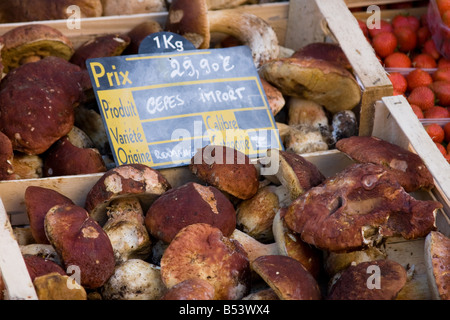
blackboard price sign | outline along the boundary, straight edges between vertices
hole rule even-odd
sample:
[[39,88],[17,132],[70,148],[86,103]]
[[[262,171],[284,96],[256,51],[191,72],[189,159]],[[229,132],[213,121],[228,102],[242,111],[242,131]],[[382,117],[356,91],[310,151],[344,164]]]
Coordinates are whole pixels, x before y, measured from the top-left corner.
[[[264,156],[268,148],[282,149],[281,141],[249,48],[244,45],[230,48],[205,50],[185,50],[89,59],[87,65],[100,110],[117,165],[136,163],[142,163],[157,168],[165,168],[186,165],[198,149],[210,144],[225,145],[238,149],[252,158]],[[166,38],[168,44],[172,39]]]

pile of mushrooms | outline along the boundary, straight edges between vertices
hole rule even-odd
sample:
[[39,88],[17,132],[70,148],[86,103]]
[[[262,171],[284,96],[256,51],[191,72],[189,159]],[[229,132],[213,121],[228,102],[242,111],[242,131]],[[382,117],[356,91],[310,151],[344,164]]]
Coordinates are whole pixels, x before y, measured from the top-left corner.
[[[443,205],[436,201],[415,199],[402,188],[400,175],[425,175],[420,160],[415,154],[379,139],[369,138],[368,148],[374,159],[392,164],[387,168],[359,157],[357,152],[349,152],[348,156],[359,160],[332,176],[324,176],[315,165],[296,153],[271,149],[266,158],[255,162],[239,151],[227,147],[210,145],[198,150],[187,167],[190,177],[172,186],[162,173],[144,165],[123,165],[109,170],[89,189],[83,206],[75,205],[70,199],[54,190],[40,187],[28,187],[24,198],[30,223],[31,240],[22,240],[21,249],[40,299],[169,300],[230,300],[283,299],[287,300],[334,299],[395,299],[409,281],[412,272],[407,267],[383,256],[383,241],[395,235],[408,239],[427,238],[430,266],[429,276],[436,284],[435,288],[441,298],[449,297],[444,276],[436,270],[448,267],[449,252],[445,248],[447,238],[436,231],[435,212]],[[377,268],[388,285],[375,292],[366,286],[368,268]],[[75,279],[80,273],[75,291],[67,293],[58,286],[68,276]],[[276,173],[265,174],[264,167],[275,161],[279,167]],[[342,144],[361,143],[366,137],[344,139]],[[428,181],[414,189],[432,188]],[[407,170],[399,172],[396,166],[400,161]]]

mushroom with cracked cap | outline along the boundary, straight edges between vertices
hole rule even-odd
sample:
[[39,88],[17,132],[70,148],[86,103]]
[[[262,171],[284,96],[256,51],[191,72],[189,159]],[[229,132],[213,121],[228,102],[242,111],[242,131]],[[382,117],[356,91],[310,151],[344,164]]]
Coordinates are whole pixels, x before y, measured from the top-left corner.
[[439,202],[431,200],[417,200],[404,190],[395,177],[384,166],[367,163],[365,164],[353,164],[335,175],[326,179],[321,185],[311,188],[292,202],[284,216],[285,221],[289,229],[301,235],[302,240],[323,250],[340,252],[345,251],[359,250],[376,244],[385,238],[393,236],[400,236],[406,239],[414,239],[423,237],[436,228],[435,221],[436,211],[444,206]]
[[181,282],[193,277],[206,280],[214,287],[215,291],[214,300],[238,300],[248,294],[250,289],[250,266],[247,254],[239,242],[223,235],[219,229],[203,222],[189,225],[182,229],[178,233],[166,249],[161,259],[161,276],[164,283],[169,289]]
[[92,218],[100,223],[103,226],[107,219],[106,209],[112,201],[117,199],[134,197],[138,198],[145,213],[154,200],[171,188],[170,184],[164,176],[158,171],[150,167],[143,164],[126,164],[111,169],[104,173],[101,178],[97,181],[87,193],[84,207]]
[[31,233],[37,244],[48,244],[50,243],[45,232],[44,222],[47,212],[54,206],[58,204],[73,204],[72,200],[59,192],[49,188],[31,185],[25,189],[24,200],[31,231]]

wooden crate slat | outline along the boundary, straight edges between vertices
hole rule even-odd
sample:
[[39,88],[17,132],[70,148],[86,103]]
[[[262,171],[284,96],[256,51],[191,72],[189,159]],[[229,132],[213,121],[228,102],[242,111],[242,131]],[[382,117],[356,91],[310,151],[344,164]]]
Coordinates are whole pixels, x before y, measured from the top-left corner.
[[382,103],[381,101],[376,104],[376,113],[372,135],[391,142],[416,153],[422,158],[435,179],[435,187],[432,191],[435,198],[443,204],[444,210],[440,210],[436,218],[438,227],[445,235],[450,236],[450,200],[449,196],[450,188],[450,166],[444,158],[424,129],[422,124],[414,114],[409,104],[404,96],[392,96],[382,98]]
[[37,300],[37,296],[18,244],[13,235],[13,231],[3,204],[0,198],[0,272],[6,287],[5,297],[9,300]]

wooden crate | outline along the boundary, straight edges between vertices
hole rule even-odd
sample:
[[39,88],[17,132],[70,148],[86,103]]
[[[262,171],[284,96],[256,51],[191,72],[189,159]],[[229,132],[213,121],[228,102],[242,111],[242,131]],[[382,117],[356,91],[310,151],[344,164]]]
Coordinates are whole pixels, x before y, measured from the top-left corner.
[[[354,72],[362,87],[361,120],[360,135],[370,135],[374,127],[375,111],[375,103],[382,98],[392,94],[392,86],[383,69],[378,62],[372,48],[368,45],[356,21],[343,0],[291,0],[290,3],[277,3],[262,5],[243,6],[232,10],[241,10],[256,14],[270,23],[279,37],[280,44],[295,50],[307,44],[318,41],[338,42],[353,65]],[[89,189],[99,178],[101,174],[85,175],[11,181],[0,181],[0,214],[1,218],[0,239],[0,270],[6,283],[8,299],[37,299],[19,250],[17,243],[12,237],[11,226],[19,226],[28,224],[23,198],[26,188],[31,185],[40,186],[54,189],[69,197],[78,205],[84,205],[84,199]],[[76,47],[98,35],[116,32],[126,32],[141,22],[151,19],[163,24],[168,14],[162,13],[127,16],[90,18],[81,20],[81,29],[68,29],[65,21],[41,21],[35,23],[45,23],[60,30],[71,39]],[[327,152],[308,155],[308,159],[315,163],[328,175],[340,169],[340,161],[345,157],[334,149]],[[161,170],[172,185],[176,186],[193,178],[185,168]],[[22,24],[0,24],[0,34]]]

